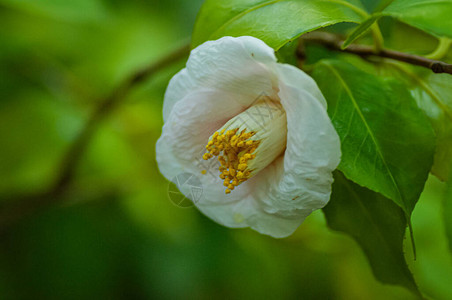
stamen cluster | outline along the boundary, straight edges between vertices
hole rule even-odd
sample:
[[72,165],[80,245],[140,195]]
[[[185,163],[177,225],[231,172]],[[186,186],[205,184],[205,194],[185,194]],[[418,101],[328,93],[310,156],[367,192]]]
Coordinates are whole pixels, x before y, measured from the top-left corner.
[[[224,181],[224,185],[226,188],[225,193],[228,194],[236,187],[251,177],[252,170],[249,169],[248,165],[248,161],[254,159],[256,156],[255,152],[260,142],[261,141],[251,140],[250,138],[255,135],[255,132],[246,132],[246,128],[239,133],[238,133],[239,128],[231,130],[225,131],[225,129],[215,132],[206,146],[207,153],[203,155],[203,160],[208,160],[216,156],[221,165],[219,168],[220,173],[219,177]],[[205,174],[205,170],[201,173]]]

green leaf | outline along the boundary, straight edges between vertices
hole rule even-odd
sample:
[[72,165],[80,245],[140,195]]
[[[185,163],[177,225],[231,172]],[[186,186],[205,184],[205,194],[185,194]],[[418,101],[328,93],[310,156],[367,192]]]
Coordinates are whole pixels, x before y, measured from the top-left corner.
[[410,215],[422,191],[432,165],[435,140],[434,134],[428,119],[418,107],[406,87],[393,80],[385,80],[360,70],[347,63],[336,61],[321,61],[315,68],[313,76],[328,101],[328,112],[341,139],[342,159],[339,168],[347,178],[392,200]]
[[277,51],[275,52],[278,62],[282,63],[289,64],[296,66],[298,65],[298,59],[296,51],[297,53],[300,44],[300,40],[295,40],[287,43]]
[[380,12],[385,9],[388,5],[392,3],[395,0],[381,0],[376,6],[374,10],[374,12]]
[[371,27],[381,16],[382,15],[372,15],[357,27],[347,38],[341,47],[343,49],[345,49],[352,43],[357,39],[364,35]]
[[452,97],[452,76],[445,74],[434,74],[430,71],[421,69],[413,70],[409,67],[400,63],[394,62],[390,62],[375,64],[368,63],[361,59],[354,57],[341,57],[364,71],[379,77],[393,78],[407,86],[420,109],[424,111],[432,126],[436,137],[436,148],[434,156],[434,162],[431,171],[436,177],[443,181],[447,181],[452,171]]
[[403,241],[407,222],[403,210],[388,199],[379,194],[362,187],[346,179],[344,175],[339,172],[335,172],[335,181],[333,185],[331,200],[323,210],[329,227],[334,230],[348,234],[360,245],[368,259],[375,277],[383,283],[403,286],[420,296],[412,275],[407,266],[403,252]]
[[437,0],[433,1],[429,0],[395,0],[381,12],[385,15],[394,17],[412,26],[416,27],[434,35],[452,37],[452,0]]
[[436,134],[436,149],[434,157],[434,163],[431,172],[442,181],[447,181],[452,171],[452,99],[450,95],[452,95],[452,77],[447,74],[433,74],[429,71],[419,70],[415,71],[408,67],[399,63],[388,63],[377,65],[374,71],[381,76],[389,77],[393,77],[407,85],[419,108],[422,109],[428,118]]
[[430,74],[425,77],[412,73],[409,74],[414,82],[412,93],[419,107],[425,112],[429,119],[436,134],[436,150],[434,158],[434,163],[431,172],[440,179],[444,181],[448,180],[452,170],[452,81],[452,76],[445,74]]
[[224,36],[237,36],[250,35],[261,39],[276,50],[288,42],[307,32],[323,27],[342,22],[349,22],[360,23],[363,17],[367,17],[367,13],[353,1],[337,0],[331,1],[321,0],[315,1],[303,0],[206,0],[200,12],[193,32],[192,41],[193,48],[208,40],[214,40]]
[[443,213],[443,217],[445,224],[446,235],[448,239],[450,252],[451,251],[452,253],[452,218],[450,217],[452,214],[452,176],[451,177],[451,178],[447,183],[446,191],[444,201]]

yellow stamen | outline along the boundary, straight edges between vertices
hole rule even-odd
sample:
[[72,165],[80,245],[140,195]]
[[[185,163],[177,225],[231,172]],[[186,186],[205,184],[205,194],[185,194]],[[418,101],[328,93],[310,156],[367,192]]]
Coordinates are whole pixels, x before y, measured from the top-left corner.
[[[210,141],[207,143],[206,148],[208,152],[203,155],[203,159],[207,160],[215,156],[216,156],[221,165],[219,168],[220,173],[219,177],[224,180],[223,186],[227,187],[226,192],[228,195],[232,190],[250,177],[251,170],[247,170],[248,166],[248,161],[253,158],[252,153],[261,142],[248,139],[254,135],[254,132],[247,132],[243,130],[239,133],[237,127],[236,129],[225,131],[224,129],[219,132],[215,132]],[[244,172],[246,169],[248,172]]]
[[[210,137],[205,148],[208,151],[203,155],[203,159],[208,160],[216,156],[220,164],[219,171],[219,177],[223,180],[223,184],[226,188],[225,193],[228,194],[241,184],[262,170],[279,156],[282,154],[285,148],[287,131],[285,111],[279,101],[275,101],[265,98],[251,106],[246,110],[230,120]],[[262,116],[258,119],[250,117],[256,115]],[[271,113],[261,114],[263,111]]]

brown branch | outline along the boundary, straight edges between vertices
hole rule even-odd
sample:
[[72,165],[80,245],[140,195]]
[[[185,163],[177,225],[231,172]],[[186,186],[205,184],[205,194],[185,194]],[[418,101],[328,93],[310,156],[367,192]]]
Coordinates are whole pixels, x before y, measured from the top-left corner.
[[55,182],[50,189],[38,194],[19,197],[13,197],[1,201],[0,212],[0,230],[4,229],[17,221],[46,207],[57,203],[62,200],[62,194],[73,180],[75,171],[87,148],[102,121],[111,114],[126,97],[133,87],[144,81],[157,72],[187,56],[190,50],[189,44],[184,46],[170,53],[161,59],[145,68],[136,72],[127,78],[115,89],[110,94],[100,101],[100,105],[95,110],[64,156],[58,169]]
[[375,52],[374,48],[366,45],[354,44],[349,45],[346,49],[342,49],[341,47],[344,41],[338,36],[334,34],[323,32],[313,32],[303,36],[302,39],[306,42],[313,42],[324,46],[332,50],[355,54],[363,57],[374,56],[393,59],[415,65],[427,68],[431,70],[435,73],[443,73],[452,74],[452,65],[441,61],[429,59],[421,56],[400,52],[394,50],[384,49],[378,52]]

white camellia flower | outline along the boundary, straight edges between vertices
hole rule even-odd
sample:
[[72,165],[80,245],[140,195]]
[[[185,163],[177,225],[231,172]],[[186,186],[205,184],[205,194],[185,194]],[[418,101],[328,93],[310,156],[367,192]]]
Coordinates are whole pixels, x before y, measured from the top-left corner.
[[202,195],[194,194],[189,184],[180,187],[182,193],[193,201],[199,210],[212,219],[225,226],[237,228],[249,227],[261,233],[276,237],[285,237],[293,233],[311,212],[326,205],[330,197],[333,171],[340,162],[340,140],[326,112],[326,102],[314,80],[302,71],[290,65],[277,63],[273,49],[257,38],[244,36],[239,38],[225,37],[215,41],[209,41],[192,50],[185,68],[172,78],[166,91],[163,108],[164,126],[156,147],[157,161],[161,172],[167,179],[172,180],[182,173],[195,173],[202,185]]

